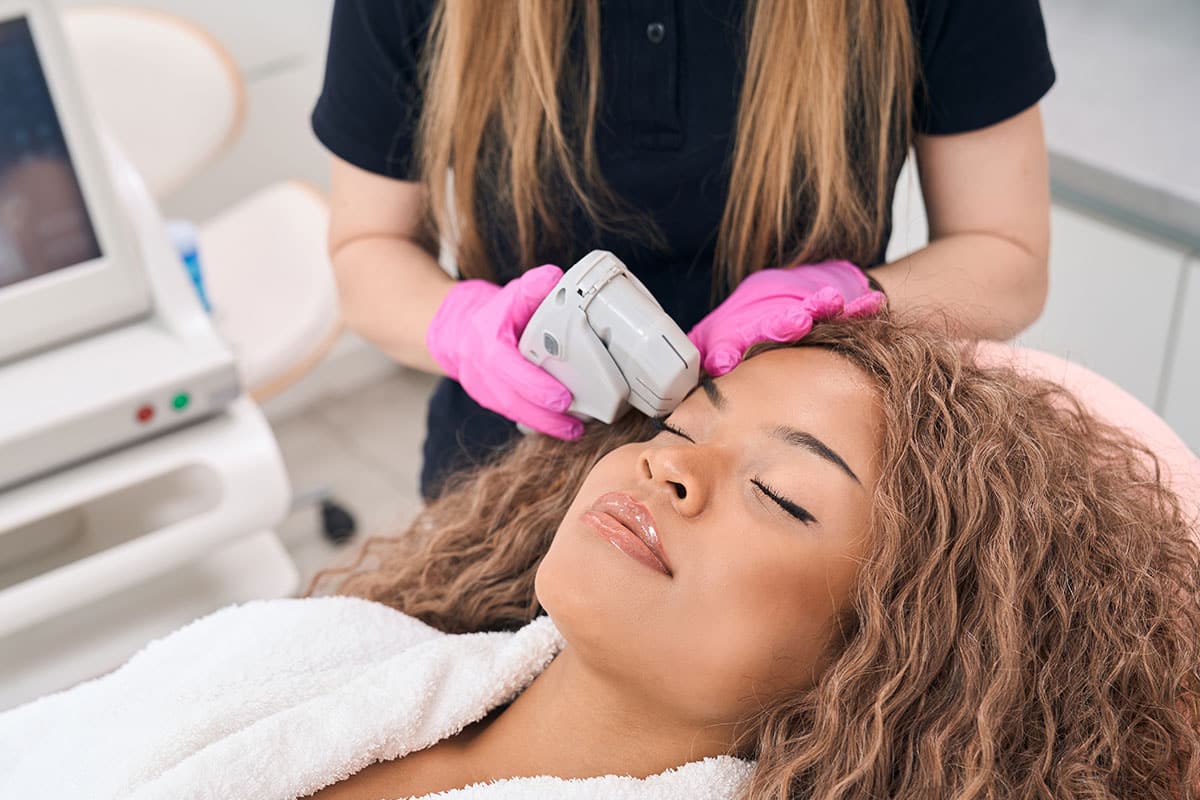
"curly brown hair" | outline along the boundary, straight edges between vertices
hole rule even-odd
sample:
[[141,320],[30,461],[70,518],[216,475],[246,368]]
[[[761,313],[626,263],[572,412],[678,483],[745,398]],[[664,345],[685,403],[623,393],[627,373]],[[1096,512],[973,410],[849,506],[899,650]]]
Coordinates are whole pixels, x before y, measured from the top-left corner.
[[[821,324],[797,345],[831,348],[872,377],[885,421],[871,521],[872,538],[832,662],[813,689],[769,706],[754,721],[756,766],[745,798],[1200,798],[1200,560],[1195,521],[1188,518],[1151,452],[1123,432],[1091,415],[1057,384],[975,362],[971,348],[926,329],[883,319]],[[406,537],[370,539],[353,566],[317,577],[342,579],[338,591],[378,600],[449,632],[516,629],[540,612],[533,590],[535,570],[586,473],[605,452],[653,433],[641,415],[628,415],[619,425],[591,427],[580,442],[525,437],[494,463],[458,478],[419,515]]]

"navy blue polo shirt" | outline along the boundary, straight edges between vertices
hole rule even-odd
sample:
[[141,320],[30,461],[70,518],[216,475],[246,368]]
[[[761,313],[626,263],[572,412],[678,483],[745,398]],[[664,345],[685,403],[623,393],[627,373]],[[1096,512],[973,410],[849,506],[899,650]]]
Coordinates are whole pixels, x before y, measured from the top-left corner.
[[[538,254],[538,262],[567,266],[597,246],[614,252],[632,269],[685,331],[709,311],[715,240],[726,198],[744,50],[741,0],[601,0],[602,94],[596,133],[597,156],[604,179],[629,207],[652,218],[665,238],[664,247],[650,247],[643,236],[597,231],[578,208],[563,209],[573,234],[568,242]],[[367,171],[402,180],[418,180],[413,145],[422,102],[419,68],[435,0],[336,0],[323,87],[311,117],[315,134],[333,154]],[[922,82],[913,99],[917,133],[950,134],[978,129],[1004,120],[1036,104],[1055,79],[1038,0],[908,0]],[[516,434],[513,423],[476,405],[455,382],[444,379],[430,400],[422,494],[433,496],[447,472],[491,456]],[[536,264],[517,264],[513,233],[483,219],[484,236],[503,282]],[[869,267],[883,262],[886,243]]]

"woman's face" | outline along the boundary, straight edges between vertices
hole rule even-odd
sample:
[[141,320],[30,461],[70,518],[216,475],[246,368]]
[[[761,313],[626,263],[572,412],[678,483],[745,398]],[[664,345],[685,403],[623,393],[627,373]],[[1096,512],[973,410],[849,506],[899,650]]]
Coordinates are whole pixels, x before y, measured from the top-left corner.
[[[648,441],[615,449],[596,464],[573,501],[536,576],[537,595],[579,658],[647,701],[697,724],[732,723],[760,709],[766,699],[812,686],[826,663],[825,655],[866,548],[880,416],[868,378],[846,359],[817,348],[790,348],[765,352],[694,392],[664,421],[668,427]],[[640,541],[657,537],[665,565]]]

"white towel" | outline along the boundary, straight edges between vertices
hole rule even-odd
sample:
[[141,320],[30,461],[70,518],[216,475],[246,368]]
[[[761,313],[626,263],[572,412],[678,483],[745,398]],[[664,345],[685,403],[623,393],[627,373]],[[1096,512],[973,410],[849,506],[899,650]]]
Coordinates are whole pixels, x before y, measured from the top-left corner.
[[[151,644],[113,673],[0,715],[0,798],[230,799],[285,800],[302,797],[349,776],[376,761],[393,759],[450,737],[515,696],[541,672],[564,644],[550,619],[540,619],[514,633],[448,635],[381,604],[349,597],[257,602],[223,609]],[[753,765],[735,758],[718,756],[643,779],[613,776],[568,780],[546,777],[509,779],[429,796],[457,800],[544,797],[567,798],[733,798]]]

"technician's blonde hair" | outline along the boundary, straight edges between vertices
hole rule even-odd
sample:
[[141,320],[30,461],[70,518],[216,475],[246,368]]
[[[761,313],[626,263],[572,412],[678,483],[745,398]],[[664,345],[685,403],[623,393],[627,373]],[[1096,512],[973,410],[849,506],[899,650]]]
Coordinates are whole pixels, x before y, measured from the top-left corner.
[[[911,139],[911,109],[917,72],[906,0],[751,0],[747,3],[745,75],[739,106],[728,199],[718,234],[713,291],[727,290],[756,268],[837,256],[867,266],[883,243],[891,182]],[[646,221],[634,219],[605,184],[596,158],[595,129],[601,81],[599,0],[442,0],[435,13],[426,54],[425,95],[419,135],[420,162],[434,226],[455,243],[457,261],[464,277],[497,277],[481,226],[482,217],[499,233],[512,232],[523,269],[545,260],[548,243],[566,241],[565,200],[574,200],[600,229],[646,227]],[[568,43],[577,34],[582,50],[572,59]],[[456,179],[452,190],[444,179],[451,166]]]

